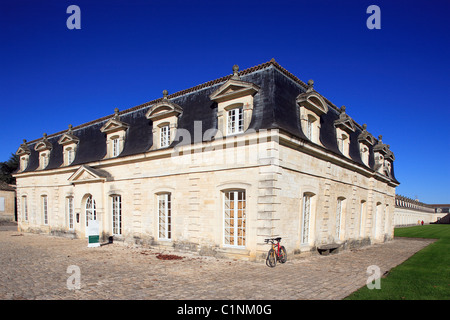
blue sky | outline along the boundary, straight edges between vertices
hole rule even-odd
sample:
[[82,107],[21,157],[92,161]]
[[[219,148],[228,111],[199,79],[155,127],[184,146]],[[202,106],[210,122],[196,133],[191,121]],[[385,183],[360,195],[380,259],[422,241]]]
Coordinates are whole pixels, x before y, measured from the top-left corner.
[[[119,0],[99,1],[0,0],[0,161],[5,161],[16,151],[23,139],[32,140],[66,129],[69,123],[75,126],[113,113],[115,107],[123,110],[162,96],[164,88],[171,93],[232,73],[232,65],[237,64],[243,69],[268,61],[272,58],[289,71],[304,81],[315,79],[315,89],[338,106],[346,105],[348,114],[360,124],[367,123],[369,131],[376,137],[381,134],[395,155],[395,174],[400,183],[397,193],[429,203],[450,203],[450,97],[449,93],[450,77],[450,2],[445,0],[415,1],[342,0],[294,1],[199,1],[157,1]],[[81,30],[70,30],[66,27],[67,7],[74,4],[81,8]],[[370,30],[366,27],[367,7],[374,4],[381,8],[381,30]]]

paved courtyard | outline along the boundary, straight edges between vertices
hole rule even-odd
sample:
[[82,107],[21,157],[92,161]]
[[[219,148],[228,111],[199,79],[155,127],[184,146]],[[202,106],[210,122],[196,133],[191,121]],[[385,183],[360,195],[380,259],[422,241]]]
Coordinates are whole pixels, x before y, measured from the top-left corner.
[[[378,266],[382,274],[401,263],[434,240],[425,240],[397,239],[387,243],[344,252],[327,256],[316,256],[288,261],[284,265],[278,264],[274,269],[260,263],[203,257],[176,252],[164,252],[184,257],[180,260],[161,260],[157,258],[158,251],[147,248],[137,248],[114,243],[96,248],[87,248],[87,241],[83,239],[72,240],[64,238],[18,232],[10,227],[0,226],[0,299],[170,299],[215,300],[258,299],[269,300],[275,297],[281,300],[304,299],[342,299],[365,284],[368,277],[367,268],[372,265]],[[69,266],[78,266],[80,273],[80,289],[68,290],[68,278],[71,281],[76,274]]]

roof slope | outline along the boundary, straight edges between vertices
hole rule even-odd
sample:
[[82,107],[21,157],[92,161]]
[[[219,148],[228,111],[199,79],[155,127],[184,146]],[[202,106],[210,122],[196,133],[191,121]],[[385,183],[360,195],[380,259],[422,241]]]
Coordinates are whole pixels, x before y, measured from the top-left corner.
[[[310,143],[301,130],[299,110],[296,100],[297,96],[307,90],[308,86],[302,81],[282,67],[273,60],[239,72],[240,80],[256,84],[261,89],[254,95],[252,117],[249,129],[259,130],[264,129],[279,129]],[[191,136],[191,141],[185,141],[176,137],[173,145],[199,142],[208,138],[203,136],[208,129],[217,130],[217,104],[208,97],[230,78],[231,74],[167,96],[170,101],[182,107],[183,112],[178,121],[178,129],[187,130]],[[163,98],[159,98],[120,112],[120,120],[129,125],[126,135],[124,148],[119,157],[128,156],[148,152],[153,143],[152,122],[144,116],[152,105],[160,102]],[[79,143],[74,161],[70,166],[76,166],[103,159],[106,154],[106,135],[99,130],[107,122],[114,114],[72,128],[72,134],[79,138]],[[340,156],[344,157],[338,149],[334,125],[334,121],[339,119],[339,109],[324,97],[329,111],[321,116],[321,129],[320,136],[321,142],[326,149]],[[66,131],[62,131],[48,136],[48,140],[52,145],[49,163],[45,170],[59,168],[63,163],[63,147],[57,142]],[[350,137],[350,158],[357,163],[364,166],[359,151],[358,136],[362,131],[362,127],[355,123],[355,130]],[[30,150],[30,160],[26,172],[35,171],[38,167],[38,152],[34,151],[34,146],[41,140],[35,140],[28,143]],[[370,147],[369,165],[372,170],[374,165],[373,152],[373,147]],[[201,135],[193,129],[197,121],[201,122]]]

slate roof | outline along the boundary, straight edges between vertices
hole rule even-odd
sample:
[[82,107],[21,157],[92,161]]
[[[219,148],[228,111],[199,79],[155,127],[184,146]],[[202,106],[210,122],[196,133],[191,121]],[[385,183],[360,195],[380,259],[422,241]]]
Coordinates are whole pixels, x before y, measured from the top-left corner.
[[[308,88],[307,84],[302,81],[285,69],[273,59],[268,62],[240,71],[239,76],[242,81],[254,83],[261,89],[255,94],[252,117],[249,129],[279,129],[309,143],[301,128],[299,110],[296,100],[297,96]],[[189,131],[193,142],[199,142],[194,140],[194,121],[202,121],[202,137],[206,130],[213,128],[217,129],[217,104],[208,97],[233,75],[228,75],[170,95],[166,97],[183,108],[183,112],[178,121],[178,127]],[[124,148],[119,157],[148,152],[153,143],[152,124],[145,116],[150,107],[164,99],[159,98],[120,112],[120,120],[128,124]],[[72,134],[79,138],[79,142],[75,158],[70,166],[77,166],[102,159],[106,156],[106,135],[99,130],[114,114],[74,127]],[[339,109],[324,97],[330,111],[320,117],[321,125],[320,139],[325,148],[339,156],[344,157],[338,149],[334,121],[339,119]],[[63,147],[57,142],[66,131],[62,131],[48,136],[48,141],[53,145],[47,170],[58,168],[63,164]],[[362,128],[359,124],[355,123],[356,130],[350,134],[350,157],[356,163],[365,167],[360,156],[358,141],[358,135],[362,132]],[[25,172],[35,171],[39,165],[38,153],[33,149],[39,139],[26,143],[31,150],[29,164]],[[373,146],[370,146],[369,168],[374,169]],[[391,174],[394,181],[395,179],[392,165]]]

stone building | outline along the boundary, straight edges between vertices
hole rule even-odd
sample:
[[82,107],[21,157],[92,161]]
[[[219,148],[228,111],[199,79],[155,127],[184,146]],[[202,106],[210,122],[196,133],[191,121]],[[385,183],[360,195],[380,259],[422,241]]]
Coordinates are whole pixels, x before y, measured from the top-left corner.
[[421,224],[422,220],[426,224],[432,223],[437,221],[441,218],[446,214],[436,212],[432,205],[426,204],[421,202],[417,199],[410,198],[400,195],[396,195],[395,199],[394,222],[394,226],[399,226],[416,225]]
[[396,180],[394,174],[394,155],[388,146],[368,132],[366,125],[360,125],[351,118],[344,106],[339,108],[315,90],[313,81],[303,82],[273,60],[242,71],[235,65],[232,74],[170,95],[164,90],[163,97],[111,115],[56,133],[22,144],[16,153],[20,156],[20,170],[16,173],[19,211],[19,227],[24,230],[62,234],[85,238],[89,220],[98,220],[103,238],[113,236],[115,240],[196,252],[207,255],[230,256],[253,260],[264,257],[268,249],[264,238],[280,236],[290,256],[312,251],[323,245],[336,243],[346,246],[379,242],[392,238]]
[[4,182],[0,180],[0,221],[15,221],[16,205],[15,201],[16,195],[15,187]]

